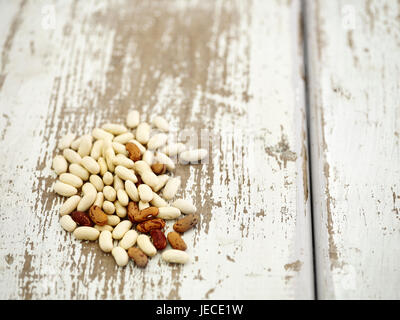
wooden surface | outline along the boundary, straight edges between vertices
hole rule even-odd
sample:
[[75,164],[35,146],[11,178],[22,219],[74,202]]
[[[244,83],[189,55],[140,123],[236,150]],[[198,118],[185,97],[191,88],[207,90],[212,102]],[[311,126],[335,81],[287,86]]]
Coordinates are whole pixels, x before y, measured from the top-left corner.
[[[307,151],[307,140],[300,1],[211,1],[94,1],[1,1],[0,38],[1,63],[0,68],[0,299],[218,299],[314,298],[314,281]],[[163,114],[176,129],[205,130],[211,137],[212,158],[208,164],[177,168],[177,174],[183,177],[181,196],[191,197],[201,212],[201,224],[185,236],[193,262],[185,266],[172,266],[161,262],[158,255],[144,271],[131,264],[123,269],[116,267],[112,257],[101,252],[97,245],[78,242],[59,227],[59,208],[63,200],[53,194],[52,187],[56,177],[50,168],[58,140],[65,132],[88,133],[94,127],[109,121],[123,122],[129,108],[136,108],[149,120],[154,114]],[[397,232],[388,224],[396,219],[385,218],[386,233]],[[390,175],[391,185],[396,193],[395,175]],[[389,128],[380,128],[382,134],[389,133]],[[379,245],[383,245],[386,238],[382,235]],[[382,181],[375,194],[384,186]],[[393,78],[387,74],[387,84]],[[389,152],[389,146],[380,150]],[[394,257],[389,264],[394,267]]]
[[307,1],[307,28],[310,108],[312,188],[318,298],[326,299],[400,299],[400,294],[400,153],[399,144],[400,124],[399,120],[400,82],[400,1],[356,1],[317,1]]

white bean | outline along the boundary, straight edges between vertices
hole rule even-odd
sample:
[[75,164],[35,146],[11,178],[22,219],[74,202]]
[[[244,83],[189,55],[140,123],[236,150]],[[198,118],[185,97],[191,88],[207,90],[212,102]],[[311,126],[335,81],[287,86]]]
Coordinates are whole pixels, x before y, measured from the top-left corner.
[[138,181],[136,176],[133,170],[122,166],[117,166],[115,169],[115,174],[119,177],[124,180],[130,180],[135,183]]
[[157,251],[150,239],[149,236],[145,235],[146,234],[142,234],[137,237],[137,244],[138,246],[146,255],[151,257],[156,255]]
[[180,153],[179,158],[181,163],[198,162],[205,158],[206,157],[208,153],[206,149],[198,149],[194,150],[191,150]]
[[59,180],[64,183],[68,184],[76,188],[80,188],[83,184],[83,180],[79,177],[73,174],[69,173],[64,173],[59,176]]
[[103,207],[104,198],[104,194],[102,192],[98,192],[96,196],[96,197],[95,201],[93,205],[95,205],[101,208]]
[[129,202],[129,198],[125,190],[122,188],[117,190],[117,196],[119,203],[123,206],[127,206]]
[[143,210],[151,206],[150,205],[148,202],[139,201],[138,204],[138,206],[139,210]]
[[186,146],[184,144],[180,143],[176,143],[174,144],[170,144],[161,149],[162,152],[171,157],[175,156],[185,151],[186,150]]
[[150,167],[153,163],[154,157],[154,153],[152,151],[148,150],[146,150],[143,155],[142,157],[142,161],[146,162]]
[[114,136],[113,134],[106,131],[100,128],[94,128],[92,131],[92,135],[95,139],[102,140],[111,140],[115,137]]
[[177,192],[180,186],[181,182],[181,181],[180,177],[175,177],[170,179],[169,179],[165,186],[163,190],[163,195],[164,199],[169,200],[173,198]]
[[150,137],[150,132],[151,128],[149,124],[145,122],[143,122],[139,124],[136,130],[136,140],[143,144],[145,144],[149,141]]
[[113,162],[114,165],[116,166],[121,165],[129,169],[132,169],[134,166],[134,162],[126,156],[122,154],[117,154],[114,159]]
[[127,210],[118,200],[114,202],[115,210],[116,213],[118,217],[122,218],[126,217],[127,213]]
[[172,263],[184,264],[188,262],[190,260],[189,256],[185,251],[173,249],[171,249],[164,251],[162,254],[162,259],[167,262]]
[[85,211],[89,209],[92,205],[96,199],[97,193],[97,191],[93,184],[89,183],[85,183],[82,187],[82,191],[84,195],[80,201],[77,207],[78,212],[79,211]]
[[111,226],[115,226],[119,224],[121,220],[118,216],[114,215],[110,215],[106,218],[108,219],[107,224]]
[[155,173],[151,171],[148,171],[141,174],[141,178],[143,182],[152,188],[156,188],[159,183],[159,179],[158,179],[157,175],[153,174]]
[[79,164],[75,163],[71,163],[69,167],[69,172],[79,177],[84,181],[87,181],[89,178],[89,172]]
[[110,201],[106,200],[105,200],[102,207],[104,212],[109,215],[113,214],[116,210],[114,203]]
[[92,146],[92,136],[88,135],[84,135],[81,140],[78,151],[78,154],[82,157],[88,156],[90,153]]
[[80,164],[81,160],[82,162],[82,157],[75,151],[71,149],[68,148],[63,150],[63,155],[65,159],[71,163]]
[[155,116],[153,120],[153,125],[158,128],[158,129],[162,131],[167,132],[169,131],[169,125],[167,121],[162,117],[160,116]]
[[58,148],[61,150],[63,150],[70,147],[76,136],[74,133],[67,133],[66,135],[61,138],[58,144]]
[[100,171],[100,167],[96,160],[92,158],[89,156],[84,156],[80,164],[92,174],[98,174]]
[[153,198],[153,192],[151,188],[148,185],[144,184],[140,184],[137,189],[138,189],[139,196],[141,201],[144,202],[150,202]]
[[76,238],[76,239],[83,240],[88,240],[92,241],[97,240],[100,234],[100,232],[96,229],[92,227],[82,226],[76,228],[73,233]]
[[123,125],[111,123],[107,123],[102,126],[102,129],[113,134],[114,135],[119,135],[128,131],[127,128]]
[[68,197],[75,195],[77,193],[77,189],[74,187],[68,184],[64,183],[60,181],[56,181],[56,182],[54,185],[54,191],[58,194],[63,196]]
[[103,192],[105,199],[112,202],[116,200],[116,192],[114,188],[110,186],[106,186],[103,188]]
[[102,225],[104,226],[95,225],[94,228],[101,232],[105,230],[112,232],[113,231],[113,227],[109,225]]
[[128,153],[125,147],[126,146],[122,144],[117,142],[112,142],[112,147],[114,150],[116,154],[122,154],[126,156],[128,155]]
[[157,163],[165,164],[168,170],[171,171],[175,170],[175,166],[174,161],[165,154],[161,152],[157,152],[156,159],[157,157]]
[[135,244],[138,236],[138,233],[134,230],[128,230],[120,241],[118,245],[124,249],[126,250],[131,247]]
[[107,147],[105,154],[105,158],[108,169],[110,172],[114,172],[115,168],[114,164],[113,164],[115,156],[115,153],[112,147],[108,148]]
[[112,233],[113,238],[117,240],[118,240],[122,239],[126,232],[127,232],[131,229],[132,225],[132,222],[128,220],[123,220],[115,227]]
[[73,232],[76,229],[77,225],[75,221],[69,215],[65,215],[60,218],[60,223],[63,229],[69,232]]
[[99,246],[102,251],[108,253],[112,251],[113,247],[113,242],[112,235],[111,231],[106,230],[102,230],[99,237]]
[[196,212],[196,208],[190,200],[182,199],[176,199],[172,204],[172,206],[178,208],[184,214],[193,214]]
[[104,186],[103,180],[97,175],[91,175],[89,179],[89,180],[95,187],[98,192],[101,192],[103,190]]
[[125,190],[127,194],[132,201],[138,202],[139,200],[139,196],[138,191],[135,184],[131,181],[130,180],[126,180],[125,183]]
[[98,162],[100,169],[100,174],[103,176],[108,170],[107,164],[104,158],[102,157],[101,156],[98,160]]
[[149,202],[154,206],[159,208],[162,207],[167,207],[168,205],[166,201],[160,197],[157,193],[153,192],[153,199]]
[[92,149],[91,150],[90,156],[97,161],[101,157],[102,153],[103,144],[103,140],[96,140],[93,145]]
[[57,175],[59,175],[67,172],[68,166],[68,164],[65,158],[61,155],[58,155],[54,157],[52,164],[52,166]]
[[130,140],[134,138],[134,136],[131,132],[127,132],[120,135],[119,135],[112,140],[115,142],[119,142],[117,143],[125,144],[130,141]]
[[81,141],[81,137],[80,137],[76,139],[71,143],[71,144],[70,148],[76,151],[80,148],[79,147]]
[[168,175],[164,174],[158,176],[158,184],[153,189],[154,192],[157,192],[163,188],[166,184],[170,177]]
[[79,202],[81,198],[79,195],[74,195],[67,199],[61,207],[60,210],[60,215],[63,216],[68,214],[72,212],[76,209]]
[[133,110],[128,113],[126,121],[128,127],[131,128],[136,128],[140,121],[140,116],[138,111],[134,110]]
[[162,146],[164,146],[168,138],[169,137],[165,134],[162,133],[158,134],[157,134],[151,137],[147,143],[147,148],[151,150],[154,150]]
[[121,189],[124,189],[124,183],[122,179],[117,176],[114,176],[114,183],[113,185],[115,190],[117,191]]
[[112,184],[113,184],[114,177],[111,173],[107,171],[103,176],[103,181],[105,185],[110,186]]
[[180,209],[173,207],[160,207],[159,209],[159,213],[157,216],[157,218],[166,219],[164,220],[169,220],[178,218],[181,214],[181,213]]
[[121,247],[114,247],[111,252],[118,266],[123,267],[127,265],[129,261],[129,257],[126,251],[126,250]]
[[134,162],[134,168],[135,172],[136,172],[140,175],[141,175],[145,172],[152,172],[152,170],[148,163],[142,160],[141,160]]

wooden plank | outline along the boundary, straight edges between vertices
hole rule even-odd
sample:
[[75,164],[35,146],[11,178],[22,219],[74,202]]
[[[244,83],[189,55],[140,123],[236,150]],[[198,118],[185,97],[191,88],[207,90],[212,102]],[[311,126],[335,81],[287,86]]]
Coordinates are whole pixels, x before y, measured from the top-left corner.
[[[8,24],[7,41],[1,44],[3,85],[0,90],[1,129],[0,150],[1,221],[0,228],[0,297],[15,299],[216,299],[313,298],[312,253],[308,185],[307,147],[304,102],[303,60],[299,1],[209,1],[112,1],[99,4],[95,1],[58,1],[53,4],[24,1],[17,6],[10,20],[2,23],[2,31]],[[136,107],[149,120],[152,115],[163,114],[179,131],[185,128],[198,133],[204,129],[213,155],[208,164],[177,168],[177,174],[183,176],[182,195],[193,199],[201,214],[201,226],[185,235],[193,261],[186,266],[170,266],[155,257],[144,271],[130,264],[124,269],[116,267],[112,257],[101,252],[96,244],[78,242],[60,228],[58,211],[62,200],[51,192],[55,177],[50,168],[58,139],[70,130],[79,134],[88,133],[92,128],[110,120],[122,122],[130,107]]]
[[398,245],[400,241],[399,188],[400,169],[399,164],[399,101],[400,37],[398,32],[400,25],[400,3],[395,1],[307,1],[307,27],[309,59],[311,114],[311,158],[313,189],[313,207],[315,227],[318,297],[325,299],[400,299],[400,250]]

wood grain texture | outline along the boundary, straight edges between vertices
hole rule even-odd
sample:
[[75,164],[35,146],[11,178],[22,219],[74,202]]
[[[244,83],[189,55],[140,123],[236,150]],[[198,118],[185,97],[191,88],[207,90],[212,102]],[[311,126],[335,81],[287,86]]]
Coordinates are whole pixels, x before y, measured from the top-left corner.
[[[101,2],[93,1],[19,2],[0,2],[10,15],[0,24],[1,42],[0,128],[0,213],[0,299],[219,299],[314,298],[313,285],[306,128],[304,106],[303,59],[299,1],[258,1],[119,1]],[[206,134],[203,142],[209,143],[212,156],[208,164],[179,167],[176,174],[182,176],[182,195],[192,199],[201,212],[201,224],[184,236],[193,262],[184,266],[171,266],[162,262],[159,255],[153,259],[145,270],[140,270],[131,263],[123,269],[116,266],[111,256],[101,252],[97,244],[79,242],[60,228],[58,211],[63,199],[54,195],[52,186],[56,178],[50,167],[59,138],[68,131],[82,134],[107,121],[123,122],[129,108],[136,108],[149,120],[153,115],[164,114],[173,127]]]
[[395,1],[307,1],[307,30],[309,71],[310,75],[312,179],[313,183],[313,201],[318,297],[325,299],[400,299],[400,273],[400,225],[399,204],[400,184],[399,148],[400,54],[400,3]]

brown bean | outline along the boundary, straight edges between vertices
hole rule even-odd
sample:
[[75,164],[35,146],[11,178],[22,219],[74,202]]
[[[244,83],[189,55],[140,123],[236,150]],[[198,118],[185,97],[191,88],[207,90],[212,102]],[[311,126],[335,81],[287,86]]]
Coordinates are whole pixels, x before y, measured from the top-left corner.
[[94,205],[90,208],[89,213],[89,215],[92,221],[96,224],[100,226],[105,226],[103,225],[107,224],[108,218],[107,214],[104,213],[101,208],[95,205]]
[[164,165],[166,164],[156,163],[152,165],[151,164],[151,168],[153,172],[157,175],[164,174],[166,171],[166,165]]
[[150,235],[154,246],[155,246],[157,250],[161,250],[165,248],[167,244],[167,241],[165,236],[163,232],[159,229],[155,229],[150,231]]
[[147,254],[144,254],[142,250],[136,247],[132,247],[128,249],[128,255],[135,263],[138,267],[142,268],[146,267],[147,263],[148,263],[148,259],[146,255]]
[[199,218],[198,216],[193,214],[190,214],[179,220],[174,224],[173,229],[177,232],[182,233],[190,229],[195,226],[198,222]]
[[139,232],[146,233],[150,232],[151,230],[158,229],[163,229],[165,226],[165,220],[159,218],[155,218],[155,219],[148,220],[138,224],[136,227]]
[[175,249],[185,251],[187,248],[187,246],[185,242],[182,238],[180,234],[177,232],[169,232],[167,236],[168,241],[173,249]]
[[140,150],[135,143],[128,142],[125,147],[129,154],[129,158],[133,161],[139,161],[141,158],[141,154]]
[[153,218],[158,215],[159,211],[157,207],[149,207],[142,210],[139,210],[137,204],[131,201],[128,205],[128,216],[131,222],[136,223],[144,222],[145,221]]

